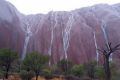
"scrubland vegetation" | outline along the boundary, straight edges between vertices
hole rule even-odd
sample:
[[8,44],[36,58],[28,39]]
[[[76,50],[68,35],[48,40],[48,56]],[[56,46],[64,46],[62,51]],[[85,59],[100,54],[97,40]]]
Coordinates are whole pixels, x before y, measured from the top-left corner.
[[0,79],[7,80],[120,80],[120,69],[118,65],[114,61],[109,61],[110,54],[117,50],[119,50],[119,47],[120,45],[116,45],[115,47],[111,47],[111,43],[110,43],[105,47],[108,47],[102,50],[100,50],[102,54],[104,57],[104,64],[99,64],[95,61],[90,61],[83,64],[74,64],[72,61],[64,59],[60,60],[57,64],[53,64],[49,65],[49,59],[50,57],[41,53],[35,52],[28,53],[24,59],[22,61],[20,58],[17,52],[14,51],[10,49],[0,49]]

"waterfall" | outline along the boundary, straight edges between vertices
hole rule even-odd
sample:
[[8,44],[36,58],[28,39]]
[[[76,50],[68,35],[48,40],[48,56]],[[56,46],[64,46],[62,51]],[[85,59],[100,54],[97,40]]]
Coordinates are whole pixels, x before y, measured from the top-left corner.
[[72,28],[74,20],[74,17],[72,13],[68,20],[66,27],[64,30],[63,35],[63,45],[65,57],[66,61],[68,59],[67,52],[69,46],[70,38],[70,32]]
[[99,53],[97,49],[98,49],[98,47],[96,37],[95,32],[93,32],[94,36],[94,40],[96,51],[96,61],[99,62]]
[[[51,15],[53,19],[54,16],[54,19],[52,20],[51,21],[51,26],[52,24],[51,29],[51,37],[50,44],[48,52],[48,53],[51,58],[52,52],[51,53],[52,49],[53,43],[54,34],[54,30],[57,26],[58,22],[57,17],[58,17],[58,13],[56,11],[55,15],[53,12]],[[51,65],[51,61],[49,61],[49,65]],[[54,25],[53,22],[55,19],[55,21]]]
[[[103,19],[101,29],[102,29],[105,40],[107,47],[109,48],[108,42],[109,44],[108,37],[106,30],[106,23]],[[112,55],[111,53],[110,60],[111,62],[112,60]]]
[[25,40],[23,49],[22,56],[22,61],[25,57],[27,52],[27,48],[29,41],[30,37],[32,36],[31,27],[29,27],[28,24],[26,29],[25,36]]
[[105,22],[101,22],[103,23],[101,27],[101,28],[103,32],[103,33],[106,43],[108,43],[108,39],[106,29],[106,23]]
[[[36,19],[35,22],[33,18],[30,18],[29,20],[29,18],[25,20],[24,19],[24,23],[25,27],[21,26],[23,27],[21,27],[22,29],[25,34],[25,41],[24,42],[22,54],[22,59],[21,57],[22,61],[25,57],[27,53],[27,46],[28,48],[29,41],[31,37],[31,36],[35,35],[38,31],[39,30],[41,29],[44,19],[44,17],[41,17],[43,18],[39,20],[41,21],[37,23],[36,25],[37,29],[36,27],[34,34],[32,31],[32,27],[34,27],[34,25],[30,23],[34,21],[35,23]],[[41,25],[38,25],[38,24],[41,22]]]

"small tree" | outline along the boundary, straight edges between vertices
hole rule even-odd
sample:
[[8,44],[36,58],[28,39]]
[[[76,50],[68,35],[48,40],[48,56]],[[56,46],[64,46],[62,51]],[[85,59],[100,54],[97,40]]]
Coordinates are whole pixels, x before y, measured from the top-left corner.
[[8,73],[11,67],[11,65],[15,59],[16,60],[18,58],[18,54],[15,52],[9,49],[1,49],[0,52],[0,64],[3,70],[4,68],[5,72],[5,75],[4,75],[7,80],[8,77]]
[[37,52],[33,52],[29,54],[28,54],[23,61],[23,65],[22,63],[24,69],[28,71],[32,70],[33,71],[35,72],[36,80],[38,80],[38,77],[40,73],[40,71],[43,67],[48,61],[48,57],[44,55],[40,54]]
[[106,80],[111,80],[111,76],[110,63],[109,65],[110,62],[109,61],[111,54],[117,51],[118,50],[120,50],[120,44],[115,45],[117,46],[112,47],[111,44],[112,43],[107,43],[105,48],[103,49],[97,49],[102,53],[104,60],[104,64],[103,64],[106,77]]

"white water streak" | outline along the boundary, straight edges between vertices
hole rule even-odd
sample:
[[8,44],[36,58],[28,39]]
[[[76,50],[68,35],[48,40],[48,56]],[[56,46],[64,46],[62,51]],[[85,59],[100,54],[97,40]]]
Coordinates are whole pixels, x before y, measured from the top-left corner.
[[[38,32],[39,28],[40,27],[40,30],[42,25],[40,26],[39,25],[38,26],[39,22],[38,23],[36,26],[37,26],[36,30],[33,34],[32,29],[32,27],[34,27],[34,25],[32,25],[31,21],[32,22],[33,22],[33,18],[30,19],[27,19],[27,22],[26,20],[24,24],[25,26],[26,27],[21,27],[22,29],[25,33],[25,39],[23,47],[22,57],[22,61],[24,59],[27,53],[27,49],[29,42],[30,39],[32,35],[36,34]],[[43,20],[39,20],[42,21],[43,23]]]
[[[108,40],[108,36],[106,30],[106,23],[103,19],[102,24],[102,26],[101,26],[105,40],[108,48],[109,48],[108,42],[109,44]],[[112,55],[111,53],[110,60],[111,62],[112,60]]]
[[[54,30],[57,26],[58,22],[57,17],[58,19],[58,13],[56,12],[57,13],[53,13],[51,14],[51,18],[55,18],[52,20],[51,21],[51,26],[52,24],[51,29],[51,35],[50,46],[48,52],[48,53],[51,58],[52,52],[51,53],[53,44],[54,34]],[[49,65],[51,65],[51,62],[49,60]],[[52,22],[55,21],[55,23]]]
[[98,49],[97,40],[96,41],[96,36],[95,32],[93,32],[94,36],[94,40],[96,51],[96,59],[98,63],[99,61],[99,53],[97,49]]
[[101,28],[103,32],[103,33],[106,43],[108,43],[108,39],[106,31],[106,24],[103,20]]
[[[27,28],[26,26],[25,39],[23,50],[22,55],[22,61],[25,57],[27,52],[27,48],[31,35],[32,37],[31,27],[29,27],[29,24],[26,24]],[[24,30],[25,32],[25,29]]]
[[63,33],[63,45],[65,56],[66,61],[68,59],[67,52],[69,46],[70,38],[70,32],[72,28],[74,20],[74,17],[72,13],[68,20],[67,25]]

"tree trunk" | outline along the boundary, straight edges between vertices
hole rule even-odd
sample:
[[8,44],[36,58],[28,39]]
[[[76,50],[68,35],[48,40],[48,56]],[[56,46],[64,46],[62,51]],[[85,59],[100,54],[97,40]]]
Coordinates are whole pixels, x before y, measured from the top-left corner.
[[109,57],[106,57],[104,63],[105,74],[106,80],[111,80],[111,74],[109,62]]
[[27,80],[29,80],[29,72],[27,70]]
[[9,67],[6,68],[5,78],[8,79],[8,75]]
[[38,74],[36,74],[36,80],[38,80]]
[[35,70],[36,80],[38,80],[39,73],[40,72],[36,71]]

